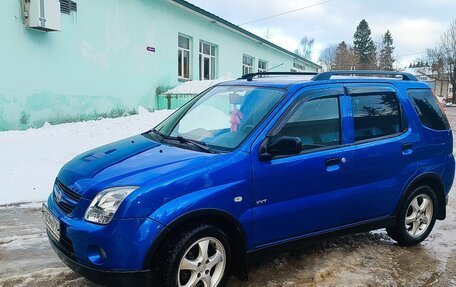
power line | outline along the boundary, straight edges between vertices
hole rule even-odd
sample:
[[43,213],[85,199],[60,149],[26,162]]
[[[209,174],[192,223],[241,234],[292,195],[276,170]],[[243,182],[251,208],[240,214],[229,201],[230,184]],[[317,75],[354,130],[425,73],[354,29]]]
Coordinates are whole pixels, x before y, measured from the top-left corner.
[[410,54],[397,55],[397,57],[405,57],[410,56],[421,55],[426,53],[426,51],[424,51],[422,52]]
[[269,16],[264,18],[262,18],[247,22],[239,24],[237,25],[240,26],[241,26],[257,22],[262,21],[273,18],[288,14],[311,8],[316,6],[321,5],[332,1],[334,0],[325,0],[327,1],[320,2],[315,4],[300,8],[292,10],[278,14]]

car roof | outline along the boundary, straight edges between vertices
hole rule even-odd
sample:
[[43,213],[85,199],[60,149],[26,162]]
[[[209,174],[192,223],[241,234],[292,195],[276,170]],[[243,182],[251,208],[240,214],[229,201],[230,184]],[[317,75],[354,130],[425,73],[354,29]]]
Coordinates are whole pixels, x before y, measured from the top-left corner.
[[393,83],[397,85],[399,83],[423,88],[430,87],[426,84],[419,81],[412,74],[393,71],[367,71],[356,70],[352,71],[335,71],[319,73],[312,73],[276,72],[256,73],[245,75],[241,78],[231,81],[221,83],[220,85],[254,86],[273,88],[289,89],[296,88],[308,85],[313,85],[333,83]]
[[289,87],[295,84],[299,84],[311,81],[312,77],[311,75],[303,76],[289,75],[291,76],[271,76],[255,78],[254,80],[239,79],[230,81],[224,82],[218,85],[228,85],[251,86],[260,86],[265,87],[280,88],[284,89]]

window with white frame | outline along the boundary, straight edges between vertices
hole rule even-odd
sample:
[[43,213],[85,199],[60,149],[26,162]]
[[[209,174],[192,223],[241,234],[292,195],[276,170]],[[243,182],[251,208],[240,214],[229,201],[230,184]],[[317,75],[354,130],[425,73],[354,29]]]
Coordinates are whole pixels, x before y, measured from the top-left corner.
[[301,61],[297,59],[295,59],[293,65],[294,68],[304,71],[306,70],[305,64]]
[[249,74],[253,72],[254,66],[254,58],[250,56],[246,55],[243,55],[243,75]]
[[199,67],[200,74],[200,80],[211,80],[216,78],[216,46],[203,41],[200,41],[199,54],[200,69]]
[[190,80],[190,38],[186,37],[182,35],[178,35],[178,75],[179,79],[188,80]]
[[266,61],[259,59],[258,62],[258,71],[259,73],[264,72],[268,71],[267,70],[267,61]]

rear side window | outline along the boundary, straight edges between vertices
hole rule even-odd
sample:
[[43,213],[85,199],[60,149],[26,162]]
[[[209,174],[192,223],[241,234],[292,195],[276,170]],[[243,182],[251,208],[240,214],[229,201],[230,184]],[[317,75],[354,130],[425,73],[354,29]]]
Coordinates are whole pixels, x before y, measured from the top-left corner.
[[448,121],[444,113],[435,96],[433,95],[431,90],[425,89],[411,89],[406,92],[416,112],[419,117],[422,124],[427,127],[436,130],[449,130],[450,126]]
[[400,105],[395,95],[391,93],[386,94],[382,94],[351,96],[351,103],[354,120],[354,131],[355,141],[361,141],[392,135],[400,132],[404,130],[404,126],[401,114],[400,113]]
[[332,146],[340,144],[340,123],[339,102],[337,97],[332,97],[328,98],[320,98],[301,103],[296,106],[288,116],[288,120],[279,132],[275,137],[276,138],[283,136],[299,137],[301,139],[303,146],[303,151],[308,150]]

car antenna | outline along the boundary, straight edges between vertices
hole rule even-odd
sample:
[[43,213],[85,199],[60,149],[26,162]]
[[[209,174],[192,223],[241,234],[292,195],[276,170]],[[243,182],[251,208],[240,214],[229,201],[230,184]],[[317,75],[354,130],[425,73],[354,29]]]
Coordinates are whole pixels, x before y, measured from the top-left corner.
[[262,72],[261,72],[255,74],[251,74],[253,75],[245,80],[250,81],[254,80],[253,79],[253,77],[258,76],[259,76],[263,73],[266,73],[274,69],[283,65],[284,65],[284,63],[280,63],[282,64],[279,64]]

